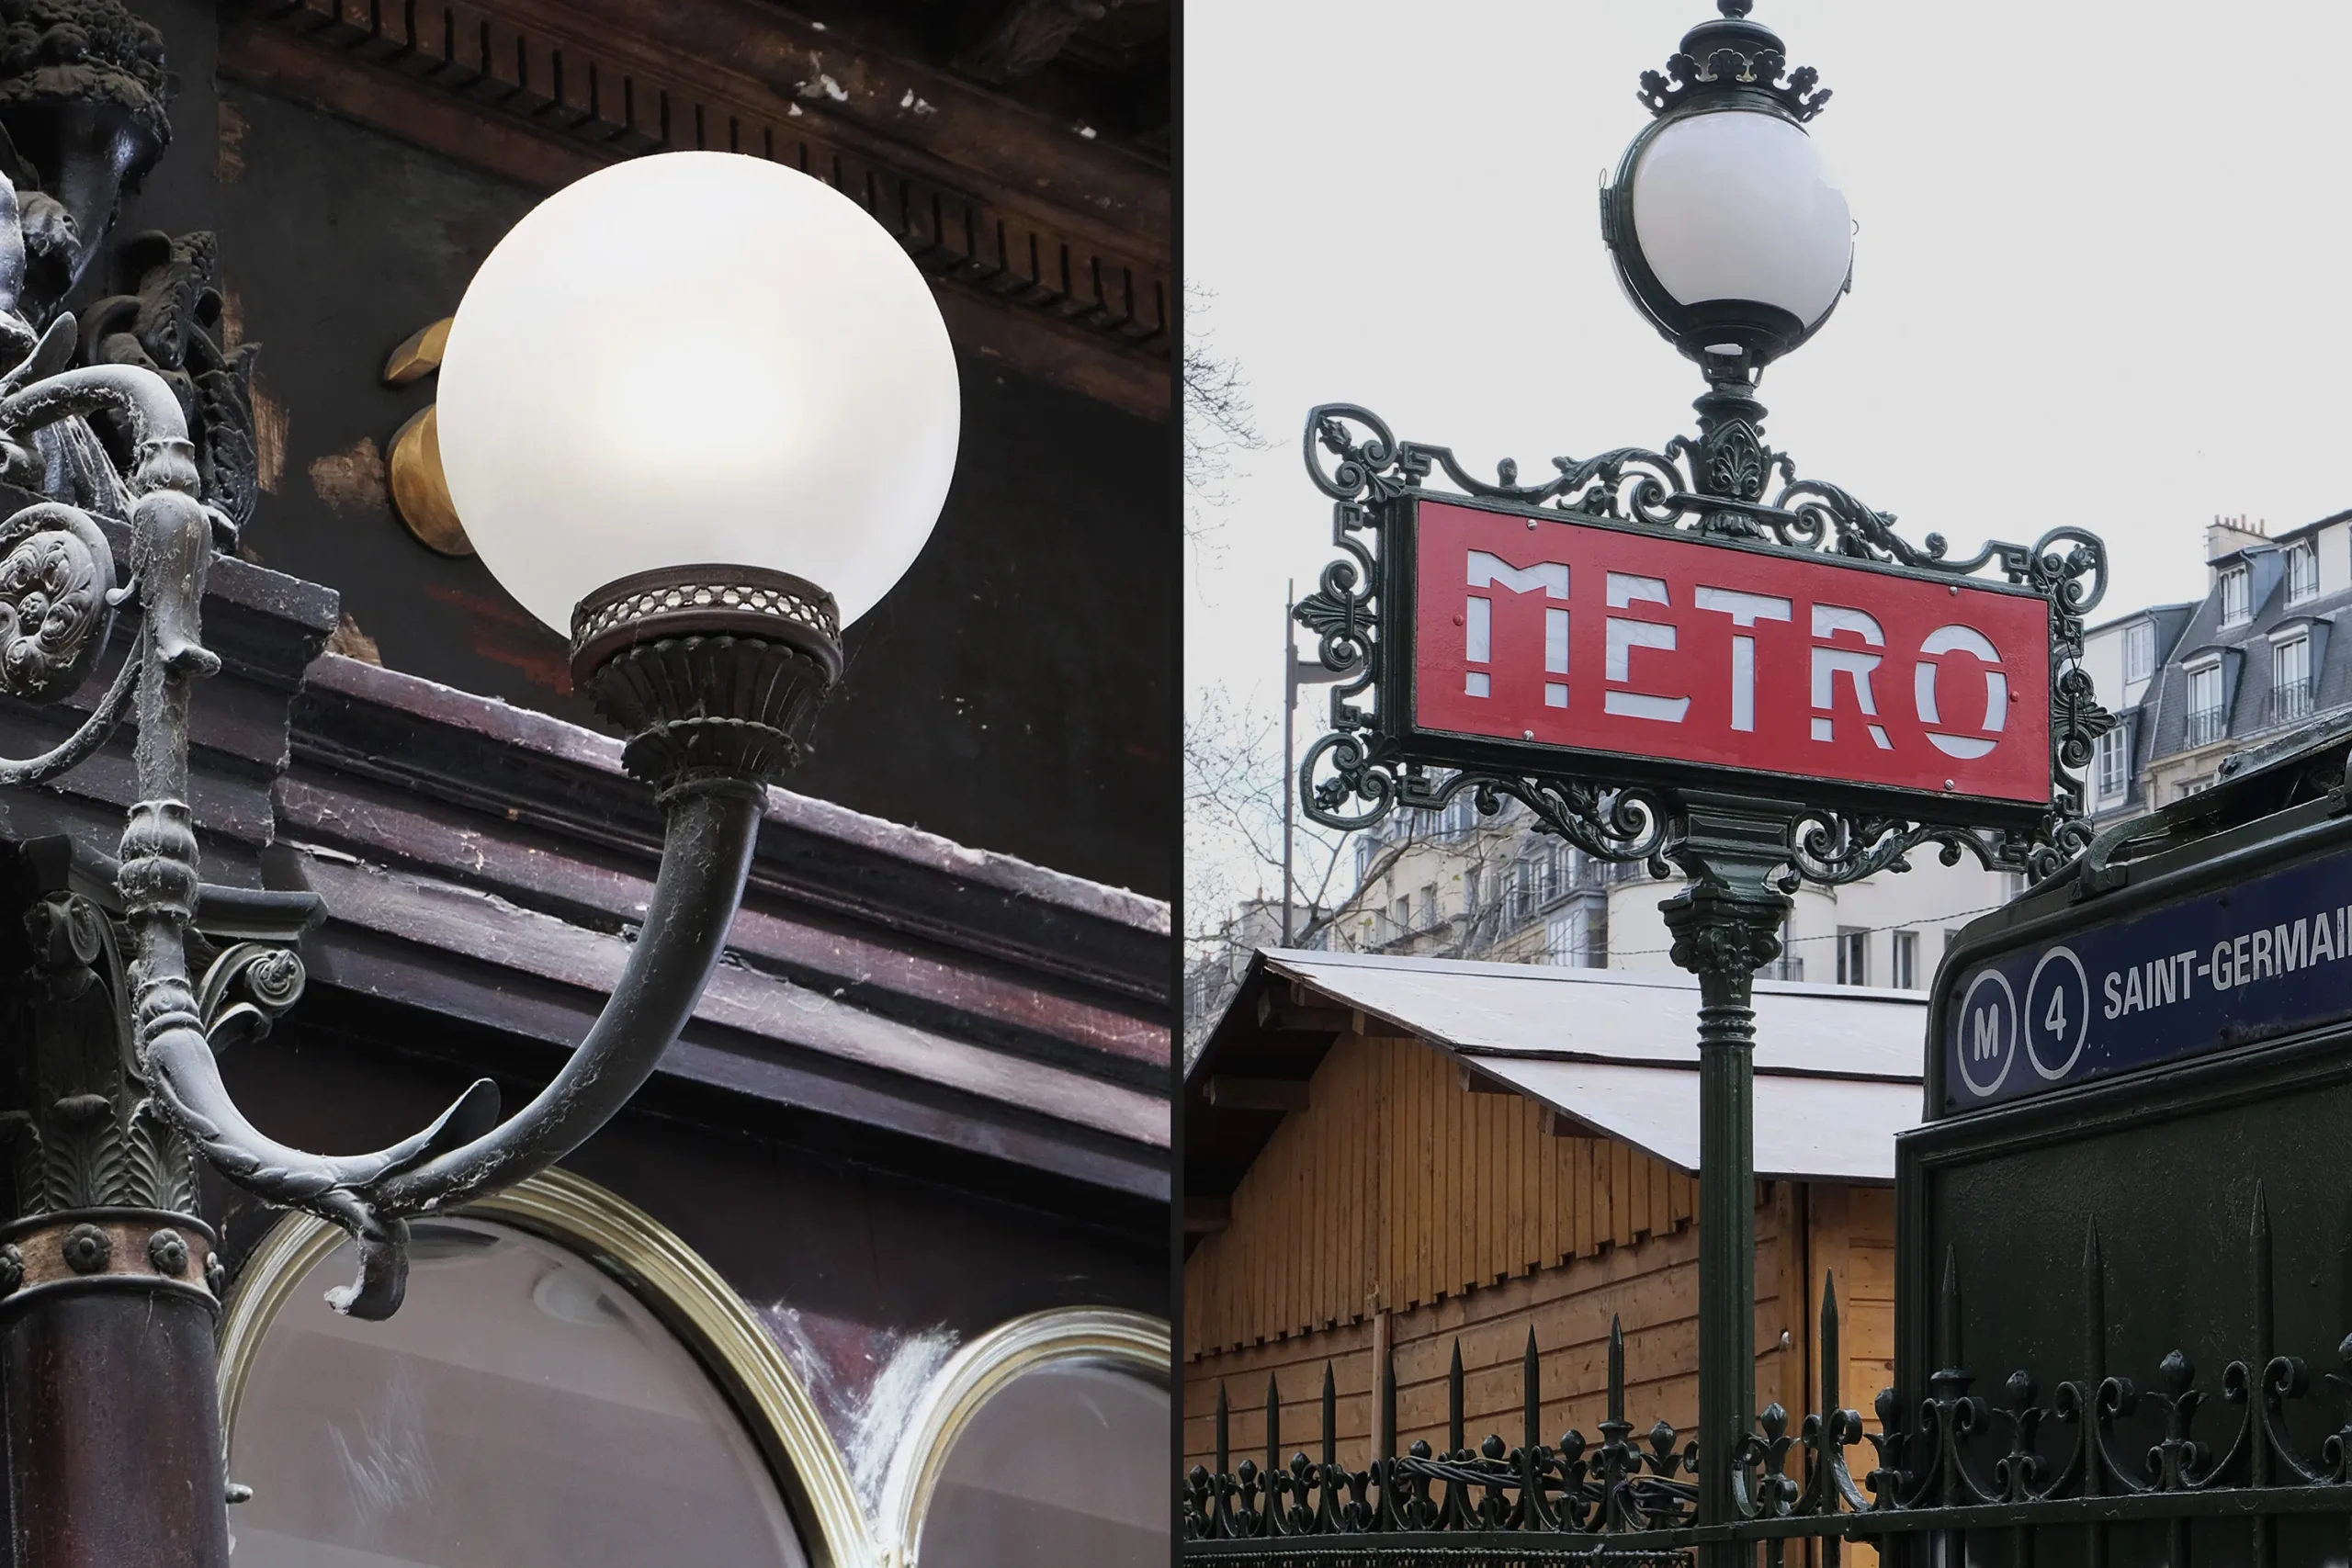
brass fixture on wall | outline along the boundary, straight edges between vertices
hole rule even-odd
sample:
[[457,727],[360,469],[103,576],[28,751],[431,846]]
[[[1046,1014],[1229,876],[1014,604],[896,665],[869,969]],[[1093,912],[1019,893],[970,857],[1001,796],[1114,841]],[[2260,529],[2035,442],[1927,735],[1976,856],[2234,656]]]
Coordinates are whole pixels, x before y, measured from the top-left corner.
[[[435,404],[429,404],[401,425],[391,440],[388,455],[389,485],[394,511],[414,537],[437,553],[458,558],[475,553],[450,498],[441,463]],[[413,334],[393,350],[386,363],[382,378],[387,385],[403,386],[438,370],[453,318],[443,317]]]

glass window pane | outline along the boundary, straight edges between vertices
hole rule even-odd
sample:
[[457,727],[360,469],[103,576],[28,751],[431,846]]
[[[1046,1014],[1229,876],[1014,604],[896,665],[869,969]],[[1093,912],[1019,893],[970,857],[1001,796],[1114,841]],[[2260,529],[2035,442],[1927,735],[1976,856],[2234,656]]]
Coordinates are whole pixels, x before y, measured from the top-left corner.
[[1115,1370],[1075,1362],[1046,1365],[1021,1375],[987,1401],[955,1441],[924,1518],[917,1557],[924,1568],[1166,1568],[1170,1552],[1170,1404],[1167,1390]]
[[355,1269],[347,1242],[298,1285],[255,1352],[232,1435],[230,1474],[254,1493],[230,1514],[236,1568],[627,1568],[690,1563],[805,1566],[806,1559],[767,1468],[733,1410],[691,1354],[637,1300],[592,1264],[555,1245],[503,1226],[455,1219],[414,1225],[407,1302],[389,1323],[361,1323],[334,1314],[319,1297]]

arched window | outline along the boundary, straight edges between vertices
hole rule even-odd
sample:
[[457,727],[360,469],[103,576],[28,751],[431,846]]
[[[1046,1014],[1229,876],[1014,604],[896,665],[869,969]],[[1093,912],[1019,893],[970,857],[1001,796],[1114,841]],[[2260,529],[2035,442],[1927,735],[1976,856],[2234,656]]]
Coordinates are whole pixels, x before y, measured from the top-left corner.
[[1037,1314],[1005,1325],[967,1346],[937,1376],[899,1449],[886,1492],[885,1510],[911,1568],[1164,1568],[1171,1537],[1170,1337],[1165,1322],[1125,1312],[1081,1309]]
[[249,1258],[223,1320],[221,1377],[230,1476],[254,1494],[230,1516],[239,1568],[593,1568],[697,1562],[783,1568],[848,1568],[872,1557],[846,1473],[787,1365],[734,1294],[676,1238],[620,1200],[578,1179],[553,1172],[453,1216],[414,1224],[407,1301],[389,1323],[361,1323],[337,1316],[318,1298],[354,1269],[341,1233],[303,1216],[280,1224]]

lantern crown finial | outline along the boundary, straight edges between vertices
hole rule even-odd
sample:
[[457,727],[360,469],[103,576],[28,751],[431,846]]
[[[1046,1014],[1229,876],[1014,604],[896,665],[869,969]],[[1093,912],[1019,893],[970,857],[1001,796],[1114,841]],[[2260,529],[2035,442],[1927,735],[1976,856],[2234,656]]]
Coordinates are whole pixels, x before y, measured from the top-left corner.
[[1716,0],[1721,17],[1701,23],[1687,32],[1663,72],[1644,72],[1637,96],[1656,116],[1665,116],[1733,96],[1745,96],[1802,123],[1817,115],[1832,95],[1816,87],[1818,73],[1809,66],[1787,73],[1785,44],[1770,28],[1748,19],[1753,0]]

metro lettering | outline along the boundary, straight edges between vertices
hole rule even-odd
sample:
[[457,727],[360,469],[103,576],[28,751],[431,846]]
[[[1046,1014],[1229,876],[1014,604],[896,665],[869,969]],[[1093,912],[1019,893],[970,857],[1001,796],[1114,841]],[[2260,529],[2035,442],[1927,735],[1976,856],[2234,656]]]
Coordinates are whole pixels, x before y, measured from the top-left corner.
[[1421,732],[1625,754],[1965,797],[2043,802],[2049,796],[2048,716],[2018,696],[2048,682],[2049,608],[2042,601],[1979,585],[1929,581],[1774,552],[1740,550],[1558,517],[1453,505],[1430,497],[1415,502],[1412,725]]
[[[1668,622],[1613,616],[1606,618],[1606,680],[1613,685],[1631,683],[1631,651],[1637,648],[1670,652],[1678,648],[1677,627]],[[1603,707],[1608,714],[1679,724],[1690,705],[1690,699],[1615,689],[1604,692]],[[1670,595],[1663,579],[1610,571],[1606,583],[1607,603],[1611,609],[1628,608],[1638,603],[1653,603],[1670,609]]]
[[[1515,568],[1492,553],[1474,550],[1467,555],[1467,585],[1472,591],[1499,586],[1518,594],[1542,591],[1548,598],[1566,601],[1569,597],[1570,569],[1566,563],[1544,561],[1524,569]],[[1492,600],[1474,592],[1466,600],[1464,618],[1464,654],[1470,668],[1464,675],[1464,695],[1483,698],[1491,695],[1491,673],[1476,667],[1491,663]],[[1546,608],[1544,671],[1565,676],[1567,671],[1569,612],[1565,609]],[[1546,705],[1566,707],[1568,690],[1564,681],[1544,684]]]

